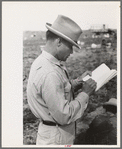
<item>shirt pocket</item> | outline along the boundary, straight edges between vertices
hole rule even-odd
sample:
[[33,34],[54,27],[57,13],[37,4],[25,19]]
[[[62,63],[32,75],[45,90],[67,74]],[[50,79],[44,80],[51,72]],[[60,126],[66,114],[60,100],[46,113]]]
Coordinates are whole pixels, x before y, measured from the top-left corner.
[[71,91],[71,84],[69,82],[65,82],[64,85],[64,89],[65,99],[70,101]]

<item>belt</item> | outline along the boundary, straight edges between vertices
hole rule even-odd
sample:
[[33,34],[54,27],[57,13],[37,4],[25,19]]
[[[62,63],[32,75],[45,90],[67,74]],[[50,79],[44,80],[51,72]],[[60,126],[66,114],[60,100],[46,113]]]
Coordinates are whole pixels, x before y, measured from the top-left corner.
[[60,126],[60,124],[57,124],[53,122],[49,121],[43,121],[43,124],[51,126],[56,126],[56,125]]

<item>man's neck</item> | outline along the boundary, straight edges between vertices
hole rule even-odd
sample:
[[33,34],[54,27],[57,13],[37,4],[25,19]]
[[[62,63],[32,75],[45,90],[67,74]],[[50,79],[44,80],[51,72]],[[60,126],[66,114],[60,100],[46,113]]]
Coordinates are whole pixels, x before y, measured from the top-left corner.
[[49,53],[55,57],[57,59],[58,59],[57,54],[56,47],[52,44],[54,43],[48,42],[47,42],[45,46],[44,51],[45,51]]

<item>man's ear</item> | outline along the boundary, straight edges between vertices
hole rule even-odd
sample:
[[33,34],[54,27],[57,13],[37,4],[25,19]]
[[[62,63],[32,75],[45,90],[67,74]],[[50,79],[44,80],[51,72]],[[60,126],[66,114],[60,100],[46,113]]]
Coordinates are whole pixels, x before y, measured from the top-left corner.
[[58,48],[59,47],[60,47],[62,43],[62,42],[61,38],[57,38],[56,40]]

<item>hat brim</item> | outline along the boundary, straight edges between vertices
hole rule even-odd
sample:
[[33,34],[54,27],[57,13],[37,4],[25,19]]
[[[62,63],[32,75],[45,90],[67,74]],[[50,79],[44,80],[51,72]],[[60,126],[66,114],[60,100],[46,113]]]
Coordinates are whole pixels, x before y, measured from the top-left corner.
[[58,31],[51,27],[52,25],[48,23],[46,23],[46,25],[47,29],[54,33],[55,34],[63,38],[78,48],[81,49],[81,47],[74,41],[70,38]]

